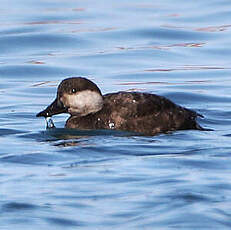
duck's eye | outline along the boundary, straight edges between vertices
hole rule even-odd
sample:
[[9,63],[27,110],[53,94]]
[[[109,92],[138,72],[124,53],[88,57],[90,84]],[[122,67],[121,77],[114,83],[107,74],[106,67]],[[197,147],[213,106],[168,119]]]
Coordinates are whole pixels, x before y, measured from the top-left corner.
[[72,90],[72,93],[76,93],[76,89],[74,87]]

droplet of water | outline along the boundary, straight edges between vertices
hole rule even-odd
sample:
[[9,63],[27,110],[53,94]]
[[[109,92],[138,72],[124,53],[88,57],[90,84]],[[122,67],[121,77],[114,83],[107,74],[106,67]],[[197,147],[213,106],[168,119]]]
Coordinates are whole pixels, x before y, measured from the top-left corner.
[[55,128],[54,122],[53,121],[51,117],[47,117],[45,118],[46,122],[46,128],[49,129]]

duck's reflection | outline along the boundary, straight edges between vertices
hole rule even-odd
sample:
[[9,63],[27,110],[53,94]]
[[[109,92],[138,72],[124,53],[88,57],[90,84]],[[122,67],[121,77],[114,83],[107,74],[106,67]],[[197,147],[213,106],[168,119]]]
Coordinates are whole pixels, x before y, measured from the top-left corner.
[[[42,134],[44,138],[43,141],[48,142],[52,142],[54,146],[66,147],[75,146],[91,146],[93,145],[92,138],[97,138],[113,136],[114,137],[127,137],[144,136],[141,134],[137,133],[129,132],[114,130],[80,130],[76,129],[60,128],[56,128],[53,125],[52,128],[47,128],[44,132],[43,130]],[[52,122],[53,124],[54,125],[54,122]]]

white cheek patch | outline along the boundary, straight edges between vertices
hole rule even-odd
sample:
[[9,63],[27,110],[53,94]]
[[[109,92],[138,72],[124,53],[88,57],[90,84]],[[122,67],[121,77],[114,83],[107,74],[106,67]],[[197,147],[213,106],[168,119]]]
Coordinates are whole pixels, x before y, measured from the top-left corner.
[[101,109],[103,105],[103,100],[102,96],[98,93],[94,91],[88,90],[83,90],[85,91],[77,92],[78,93],[72,95],[70,94],[64,94],[62,98],[62,102],[63,102],[65,106],[69,107],[69,113],[73,114],[86,115],[90,113],[93,113],[98,111],[101,110]]

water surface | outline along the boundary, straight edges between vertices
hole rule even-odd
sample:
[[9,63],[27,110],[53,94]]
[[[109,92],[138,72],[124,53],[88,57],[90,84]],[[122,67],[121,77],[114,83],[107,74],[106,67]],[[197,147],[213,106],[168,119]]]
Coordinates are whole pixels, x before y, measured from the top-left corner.
[[[231,26],[230,1],[182,1],[114,1],[68,0],[30,1],[2,0],[0,10],[0,138],[1,218],[0,229],[12,229],[97,229],[230,229],[231,201],[230,165],[231,111],[230,105],[231,97],[230,85],[231,66],[230,49]],[[54,120],[57,130],[45,130],[45,120],[34,116],[54,99],[57,86],[62,79],[71,76],[85,76],[97,83],[104,93],[126,90],[155,93],[165,96],[173,101],[203,114],[205,118],[199,118],[199,123],[204,127],[215,129],[209,132],[190,130],[158,135],[153,137],[136,135],[131,133],[115,131],[71,131],[63,128],[68,115],[57,115]]]

